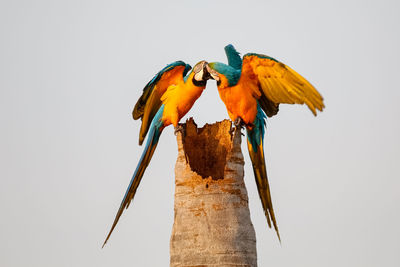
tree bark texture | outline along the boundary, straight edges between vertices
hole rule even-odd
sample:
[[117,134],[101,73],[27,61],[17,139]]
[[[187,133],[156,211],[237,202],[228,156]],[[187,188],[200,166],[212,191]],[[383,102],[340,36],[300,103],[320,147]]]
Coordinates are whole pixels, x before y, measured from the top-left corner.
[[254,228],[250,219],[247,191],[243,180],[244,172],[244,161],[241,149],[241,131],[236,131],[231,135],[230,131],[232,127],[231,122],[226,120],[198,129],[194,122],[191,118],[183,126],[184,134],[178,133],[177,137],[178,147],[178,156],[175,168],[175,182],[174,221],[170,243],[170,266],[257,266],[256,241]]

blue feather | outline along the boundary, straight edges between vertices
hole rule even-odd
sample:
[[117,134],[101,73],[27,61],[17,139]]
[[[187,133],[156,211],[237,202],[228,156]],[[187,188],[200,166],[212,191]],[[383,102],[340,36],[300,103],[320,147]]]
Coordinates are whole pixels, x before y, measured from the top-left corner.
[[188,64],[186,64],[182,61],[177,61],[170,64],[169,64],[156,74],[149,83],[145,86],[144,90],[148,87],[156,83],[161,77],[164,73],[173,68],[179,66],[185,66],[185,69],[183,75],[184,77],[191,68],[192,67]]
[[124,209],[129,207],[130,203],[134,196],[145,171],[151,159],[157,145],[164,126],[162,121],[162,117],[164,109],[164,105],[162,105],[154,117],[151,124],[149,133],[145,148],[130,182],[115,218],[113,224],[109,233],[103,245],[103,248],[109,238],[120,218]]
[[267,117],[261,108],[257,103],[257,113],[254,123],[253,121],[253,126],[252,130],[247,130],[247,136],[248,140],[251,144],[254,150],[254,152],[257,152],[259,146],[262,141],[263,143],[265,131],[265,121]]
[[229,66],[239,70],[242,68],[242,60],[239,53],[236,50],[232,44],[230,44],[224,47],[225,51],[228,61]]
[[[190,75],[192,74],[193,70],[191,66],[189,65],[187,65],[183,74],[184,77],[183,78],[184,82],[186,83]],[[188,71],[191,70],[190,72]]]
[[262,204],[267,220],[269,227],[271,227],[271,220],[276,232],[279,240],[280,240],[280,236],[274,212],[272,203],[270,187],[269,186],[264,155],[263,147],[263,143],[265,130],[265,121],[267,117],[257,102],[257,114],[255,119],[251,131],[247,126],[247,141],[249,153],[252,162],[254,175],[256,180],[257,187]]
[[236,69],[223,63],[217,62],[208,63],[210,64],[208,65],[213,69],[219,73],[223,75],[227,78],[229,87],[230,86],[233,86],[237,84],[239,80],[241,75],[241,71],[240,69]]
[[[135,171],[133,175],[131,180],[124,197],[122,201],[121,206],[123,205],[130,190],[134,180],[137,178],[141,179],[141,177],[137,177],[137,175],[139,171],[142,166],[142,164],[148,155],[147,151],[151,151],[151,147],[152,148],[157,145],[162,131],[163,122],[161,120],[164,109],[164,104],[163,104],[158,111],[152,121],[148,138],[143,152]],[[150,159],[147,160],[150,161]]]
[[187,64],[186,64],[183,74],[183,76],[187,76],[185,75],[192,69],[191,65]]

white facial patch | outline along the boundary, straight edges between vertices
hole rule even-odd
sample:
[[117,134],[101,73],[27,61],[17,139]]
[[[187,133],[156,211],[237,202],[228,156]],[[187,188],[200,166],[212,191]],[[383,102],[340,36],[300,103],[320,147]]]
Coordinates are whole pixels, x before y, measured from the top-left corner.
[[203,79],[203,69],[202,69],[194,75],[194,79],[197,81],[202,81]]

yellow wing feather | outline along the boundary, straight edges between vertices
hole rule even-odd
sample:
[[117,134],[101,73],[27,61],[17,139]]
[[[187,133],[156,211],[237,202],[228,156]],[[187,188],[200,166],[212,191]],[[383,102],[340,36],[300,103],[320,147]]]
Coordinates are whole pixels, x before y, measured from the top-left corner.
[[304,78],[292,69],[284,64],[264,55],[252,54],[248,54],[243,57],[242,75],[253,76],[255,75],[258,81],[261,92],[263,94],[270,100],[276,104],[284,103],[289,104],[306,104],[315,116],[316,114],[316,110],[322,111],[324,107],[323,98],[314,87]]

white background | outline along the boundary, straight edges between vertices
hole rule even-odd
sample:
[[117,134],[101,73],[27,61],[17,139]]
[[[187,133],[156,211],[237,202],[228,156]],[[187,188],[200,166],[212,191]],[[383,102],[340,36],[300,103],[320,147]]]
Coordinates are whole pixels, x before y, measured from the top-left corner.
[[[131,111],[145,84],[164,66],[176,60],[183,60],[192,65],[201,60],[226,62],[223,46],[232,42],[241,53],[255,52],[269,55],[289,65],[313,83],[325,98],[326,110],[315,118],[305,106],[282,106],[278,115],[268,121],[265,147],[273,201],[282,238],[281,246],[272,230],[268,229],[257,193],[249,159],[244,145],[246,184],[249,192],[251,216],[256,230],[259,266],[400,266],[399,166],[400,148],[399,68],[400,26],[398,1],[358,1],[354,0],[318,1],[190,1],[14,1],[0,1],[0,266],[169,266],[169,241],[173,219],[174,169],[177,152],[172,126],[165,131],[131,206],[124,214],[105,248],[101,247],[142,151],[138,144],[139,121],[132,121]],[[229,117],[218,95],[214,81],[210,81],[202,96],[187,116],[193,116],[200,126]]]

